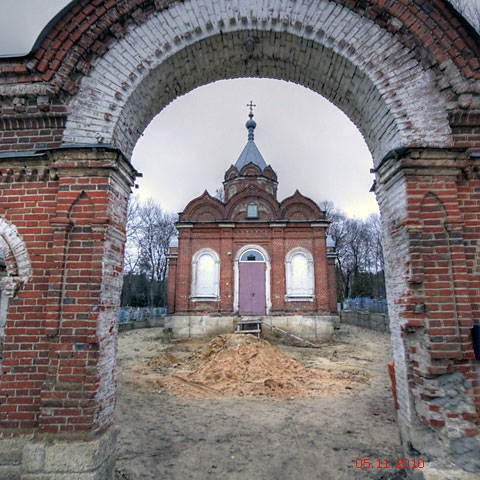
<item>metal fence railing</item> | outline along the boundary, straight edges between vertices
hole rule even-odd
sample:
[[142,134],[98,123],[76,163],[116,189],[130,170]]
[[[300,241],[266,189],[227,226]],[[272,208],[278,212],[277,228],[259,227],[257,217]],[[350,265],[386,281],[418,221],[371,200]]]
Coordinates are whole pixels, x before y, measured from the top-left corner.
[[358,311],[366,311],[368,312],[388,314],[388,309],[387,302],[385,298],[372,298],[364,297],[362,298],[348,299],[344,300],[343,305],[343,310]]
[[167,310],[165,307],[146,307],[142,308],[138,307],[124,307],[118,310],[118,322],[123,323],[154,320],[165,315]]

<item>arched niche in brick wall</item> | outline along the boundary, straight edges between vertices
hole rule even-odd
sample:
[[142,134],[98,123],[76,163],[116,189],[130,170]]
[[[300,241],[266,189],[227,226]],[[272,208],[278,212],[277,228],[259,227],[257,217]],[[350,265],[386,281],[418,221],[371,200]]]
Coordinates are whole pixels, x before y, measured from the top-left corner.
[[300,247],[296,247],[287,253],[285,259],[286,285],[286,300],[303,301],[313,301],[315,288],[314,287],[314,260],[311,252],[304,248]]
[[196,251],[192,258],[192,275],[191,296],[193,301],[218,301],[220,292],[220,258],[217,252],[209,248],[204,248]]
[[25,244],[23,240],[19,235],[16,227],[0,217],[0,249],[5,264],[4,275],[0,275],[0,286],[2,291],[6,293],[8,297],[13,298],[17,292],[28,280],[32,273],[29,255]]
[[2,364],[5,328],[7,319],[9,301],[16,296],[18,292],[31,275],[31,266],[30,261],[26,247],[23,241],[19,236],[16,227],[10,224],[0,216],[0,368]]

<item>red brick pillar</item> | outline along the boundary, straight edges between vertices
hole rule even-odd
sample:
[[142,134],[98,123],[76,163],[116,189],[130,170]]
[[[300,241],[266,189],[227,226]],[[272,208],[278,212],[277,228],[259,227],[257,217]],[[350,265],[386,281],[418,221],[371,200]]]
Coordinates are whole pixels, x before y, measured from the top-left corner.
[[316,308],[319,312],[326,313],[330,311],[329,306],[329,297],[327,263],[326,241],[325,230],[325,226],[321,224],[312,224],[313,236],[313,252],[315,271],[315,294]]
[[337,255],[333,253],[327,253],[327,268],[328,290],[328,297],[329,309],[331,313],[337,313],[337,292],[336,269],[335,263],[336,261]]
[[285,240],[284,235],[286,224],[276,224],[272,223],[270,226],[272,243],[271,260],[271,273],[270,277],[271,289],[271,298],[272,306],[271,310],[273,314],[281,314],[286,312],[285,304],[286,288],[285,263],[285,256],[287,252],[285,250]]
[[233,313],[234,291],[233,240],[233,232],[234,224],[219,224],[221,238],[220,239],[220,310],[224,313]]
[[190,311],[190,302],[192,275],[192,259],[191,236],[193,225],[189,224],[178,224],[177,228],[179,232],[179,239],[177,267],[177,277],[183,280],[176,285],[175,304],[176,313],[186,313]]
[[[480,470],[480,460],[474,452],[480,450],[479,419],[480,397],[478,393],[478,362],[474,358],[471,333],[473,322],[479,309],[478,272],[480,245],[480,198],[479,161],[463,152],[456,151],[411,149],[405,152],[403,158],[387,159],[377,170],[377,195],[380,204],[384,234],[384,251],[386,260],[387,290],[395,363],[395,372],[399,410],[399,420],[404,446],[410,445],[423,454],[442,455],[460,467]],[[463,452],[455,453],[461,443]],[[447,395],[453,401],[444,401]]]
[[[115,393],[117,314],[121,293],[127,200],[136,172],[118,152],[101,149],[64,149],[22,160],[22,164],[28,164],[31,173],[14,176],[11,181],[0,183],[0,213],[7,221],[15,224],[24,240],[31,262],[31,276],[15,299],[10,302],[5,329],[5,354],[0,381],[0,437],[28,433],[35,434],[35,447],[24,445],[24,463],[30,463],[29,454],[37,455],[36,472],[47,475],[58,470],[58,463],[63,462],[63,472],[76,472],[82,468],[95,479],[109,478],[113,464],[115,437],[112,430]],[[86,460],[84,466],[69,465],[69,448],[72,452],[85,442]],[[55,441],[69,440],[61,459],[55,456]],[[3,160],[1,167],[17,170],[17,158]],[[101,446],[104,456],[99,463],[95,453]],[[51,444],[42,443],[43,434],[48,434]]]
[[178,249],[179,248],[175,247],[170,249],[170,253],[167,257],[168,261],[168,273],[167,296],[167,313],[172,314],[175,312],[175,300],[177,277],[177,271]]

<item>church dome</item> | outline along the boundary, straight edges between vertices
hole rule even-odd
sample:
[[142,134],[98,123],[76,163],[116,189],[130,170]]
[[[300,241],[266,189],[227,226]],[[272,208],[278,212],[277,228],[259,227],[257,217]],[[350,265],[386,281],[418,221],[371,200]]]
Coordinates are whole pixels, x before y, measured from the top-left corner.
[[248,131],[248,139],[247,143],[237,161],[234,166],[240,171],[242,168],[250,163],[257,165],[262,171],[267,167],[266,163],[258,149],[254,141],[254,130],[257,124],[253,119],[253,112],[250,112],[249,119],[246,123],[246,127]]

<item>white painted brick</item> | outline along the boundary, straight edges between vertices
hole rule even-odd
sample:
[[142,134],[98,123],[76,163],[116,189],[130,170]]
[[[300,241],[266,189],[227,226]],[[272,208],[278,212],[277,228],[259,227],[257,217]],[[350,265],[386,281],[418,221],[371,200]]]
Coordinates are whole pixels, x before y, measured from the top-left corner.
[[[331,99],[358,124],[377,162],[392,148],[414,144],[429,146],[450,146],[452,142],[445,103],[436,88],[430,72],[425,72],[409,50],[404,48],[397,39],[370,21],[341,6],[328,1],[246,0],[182,2],[152,16],[142,25],[132,24],[103,57],[94,61],[89,76],[83,79],[80,90],[70,104],[70,114],[64,136],[64,141],[95,143],[97,133],[101,132],[105,143],[113,143],[129,155],[142,129],[157,112],[179,95],[198,85],[221,78],[256,74],[257,62],[243,62],[247,55],[243,45],[246,34],[241,30],[254,28],[261,40],[256,50],[270,57],[274,54],[280,59],[275,63],[265,57],[259,67],[264,75],[301,83]],[[218,20],[224,20],[223,38],[219,36]],[[459,72],[450,64],[449,75],[453,78]],[[355,47],[355,53],[346,58],[349,44]],[[132,135],[123,129],[120,125],[132,125]],[[210,40],[198,49],[197,41],[206,38]],[[313,33],[305,32],[305,25],[313,25]],[[126,92],[121,88],[124,81],[131,87]],[[123,92],[121,100],[114,97],[115,91]],[[315,34],[319,29],[326,33],[322,38]],[[136,67],[142,61],[145,68],[139,72]],[[165,52],[164,43],[170,43],[171,49]],[[156,48],[162,49],[162,56],[155,55]],[[188,41],[183,37],[186,32],[192,33]],[[211,22],[213,28],[207,31],[206,22]],[[237,18],[236,24],[230,25],[230,18]],[[245,26],[240,17],[249,18]],[[294,25],[298,21],[303,25],[300,29]],[[131,72],[137,76],[134,80],[128,76]],[[112,103],[118,106],[115,110],[110,109]],[[200,26],[201,33],[194,32]]]

